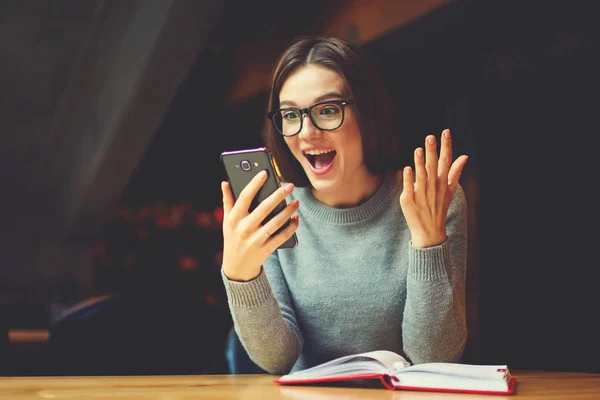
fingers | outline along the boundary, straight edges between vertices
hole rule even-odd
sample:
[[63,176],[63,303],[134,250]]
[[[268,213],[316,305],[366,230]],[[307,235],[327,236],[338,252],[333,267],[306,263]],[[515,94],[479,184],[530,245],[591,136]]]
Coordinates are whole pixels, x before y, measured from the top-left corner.
[[468,159],[468,155],[462,155],[456,159],[452,165],[449,172],[448,177],[448,185],[451,189],[455,189],[458,183],[460,177]]
[[427,179],[427,174],[425,164],[425,155],[423,149],[419,147],[414,152],[415,174],[416,179],[415,180],[415,190],[422,190],[426,187]]
[[428,199],[435,198],[436,192],[438,160],[437,153],[437,143],[434,135],[428,135],[425,140],[425,151],[420,147],[415,150],[414,154],[415,172],[416,176],[415,189],[417,195],[421,195],[421,199],[430,198]]
[[230,213],[231,218],[238,220],[246,216],[251,205],[252,201],[260,189],[264,184],[268,176],[267,172],[263,170],[258,173],[246,186],[240,193],[234,207],[231,208]]
[[[467,159],[463,156],[452,162],[453,153],[452,148],[452,139],[450,129],[443,129],[441,136],[441,145],[439,157],[437,151],[437,142],[434,135],[428,135],[425,140],[425,151],[419,147],[414,151],[415,173],[416,179],[413,187],[412,183],[412,169],[411,172],[411,190],[415,192],[418,199],[443,200],[447,189],[450,188],[451,193],[455,189]],[[406,185],[408,183],[405,169],[403,176]]]
[[426,188],[427,198],[431,199],[435,199],[436,195],[438,167],[437,141],[434,135],[427,135],[425,142],[425,165],[427,173],[427,184]]
[[450,169],[448,176],[448,180],[447,189],[444,200],[444,207],[448,208],[456,192],[459,180],[460,177],[468,159],[468,156],[462,155],[455,160]]
[[442,133],[442,146],[440,158],[440,178],[446,179],[442,183],[444,188],[447,186],[453,195],[463,169],[469,156],[462,155],[452,162],[452,141],[451,134],[449,129],[445,129]]
[[[293,214],[297,211],[299,204],[299,200],[293,200],[291,203],[259,229],[260,234],[264,239],[266,241],[273,242],[272,244],[277,248],[288,239],[295,232],[298,225],[298,216]],[[276,232],[288,221],[290,221],[289,225],[277,233]],[[293,228],[289,228],[291,224]]]
[[451,163],[452,163],[452,141],[449,128],[442,131],[441,138],[441,144],[440,155],[438,163],[438,180],[437,185],[439,189],[437,192],[438,196],[437,197],[438,204],[443,204],[446,196],[446,189],[448,185],[448,175]]
[[259,204],[254,211],[254,212],[249,215],[248,220],[250,224],[257,226],[276,208],[278,204],[285,200],[286,197],[293,191],[294,187],[293,183],[288,183],[278,189]]
[[223,181],[222,183],[221,181],[221,187],[223,198],[223,209],[224,213],[223,217],[225,220],[228,216],[233,206],[235,201],[228,182],[227,181]]
[[[438,163],[438,175],[441,177],[447,177],[452,161],[452,141],[450,131],[449,129],[445,129],[441,135],[441,146],[440,155]],[[445,187],[445,184],[442,186]]]
[[403,189],[400,198],[400,202],[403,207],[408,205],[408,202],[412,200],[414,195],[414,188],[413,173],[412,168],[407,166],[403,168],[402,175]]
[[[259,203],[252,212],[248,211],[253,200],[265,182],[268,175],[266,171],[261,171],[250,181],[235,200],[228,182],[222,182],[224,221],[228,220],[228,225],[237,231],[240,237],[250,238],[254,242],[261,245],[268,241],[270,246],[272,242],[280,242],[275,248],[288,239],[296,229],[287,227],[277,234],[273,234],[289,220],[299,207],[299,201],[295,200],[273,216],[265,226],[261,226],[263,222],[287,197],[294,189],[294,185],[290,183],[285,184]],[[292,233],[286,236],[287,231]]]
[[299,225],[299,216],[294,214],[289,220],[290,222],[288,226],[286,227],[273,238],[272,242],[267,244],[271,246],[270,251],[272,252],[276,250],[280,246],[288,240],[296,231]]

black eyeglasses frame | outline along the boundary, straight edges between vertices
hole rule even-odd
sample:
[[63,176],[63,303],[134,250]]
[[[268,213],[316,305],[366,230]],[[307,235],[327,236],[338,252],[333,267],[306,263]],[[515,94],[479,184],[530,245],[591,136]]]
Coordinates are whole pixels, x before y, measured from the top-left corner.
[[[332,131],[340,128],[343,124],[345,117],[345,106],[355,104],[351,98],[346,100],[329,100],[316,103],[306,108],[298,108],[290,107],[278,109],[267,113],[266,115],[271,121],[276,130],[283,136],[290,137],[297,135],[301,132],[303,125],[304,118],[303,117],[306,113],[314,126],[323,131]],[[311,112],[314,107],[324,104],[335,104],[341,106],[342,114],[342,118],[339,125],[335,128],[327,129],[322,128],[314,121]],[[284,134],[279,128],[273,117],[278,113],[290,110],[298,112],[300,116],[300,123],[298,132],[291,134]]]

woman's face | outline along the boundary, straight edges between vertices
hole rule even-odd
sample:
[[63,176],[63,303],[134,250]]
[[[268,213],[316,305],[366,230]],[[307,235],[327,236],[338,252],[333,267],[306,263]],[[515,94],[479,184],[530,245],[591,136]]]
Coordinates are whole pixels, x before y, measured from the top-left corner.
[[[284,138],[289,149],[302,166],[312,185],[315,197],[325,204],[332,206],[351,206],[364,199],[364,189],[375,178],[368,171],[364,162],[362,141],[355,106],[350,105],[345,107],[343,124],[337,129],[332,131],[321,130],[315,126],[307,115],[303,115],[302,128],[299,134]],[[343,78],[333,70],[317,65],[301,66],[291,73],[283,84],[279,95],[280,107],[306,108],[318,102],[329,100],[348,100],[350,93]]]

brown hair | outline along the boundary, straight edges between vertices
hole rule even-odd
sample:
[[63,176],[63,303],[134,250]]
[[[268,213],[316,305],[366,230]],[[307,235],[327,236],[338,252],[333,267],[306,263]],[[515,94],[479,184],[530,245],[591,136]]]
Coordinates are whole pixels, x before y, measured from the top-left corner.
[[[279,109],[279,94],[282,86],[292,71],[299,67],[313,64],[328,68],[338,73],[345,81],[351,92],[362,138],[364,157],[367,168],[372,174],[380,174],[392,168],[398,161],[399,156],[393,122],[393,107],[389,96],[374,67],[357,46],[338,38],[317,36],[300,38],[283,52],[273,71],[269,92],[267,111]],[[299,164],[290,151],[283,137],[274,127],[271,121],[267,119],[263,133],[263,140],[275,159],[284,182],[291,182],[300,187],[310,185],[308,178]]]

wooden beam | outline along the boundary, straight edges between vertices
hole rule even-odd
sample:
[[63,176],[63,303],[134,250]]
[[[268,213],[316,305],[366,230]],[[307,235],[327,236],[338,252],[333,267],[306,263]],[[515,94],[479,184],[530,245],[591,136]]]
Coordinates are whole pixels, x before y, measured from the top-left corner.
[[[335,13],[331,17],[323,29],[316,32],[328,36],[337,36],[359,44],[364,44],[379,38],[403,25],[407,24],[430,12],[439,7],[451,2],[451,0],[349,0]],[[240,102],[262,91],[266,90],[274,62],[287,43],[288,38],[274,38],[270,43],[260,42],[240,47],[236,52],[236,63],[241,66],[239,70],[234,77],[233,89],[228,99],[229,104]]]

